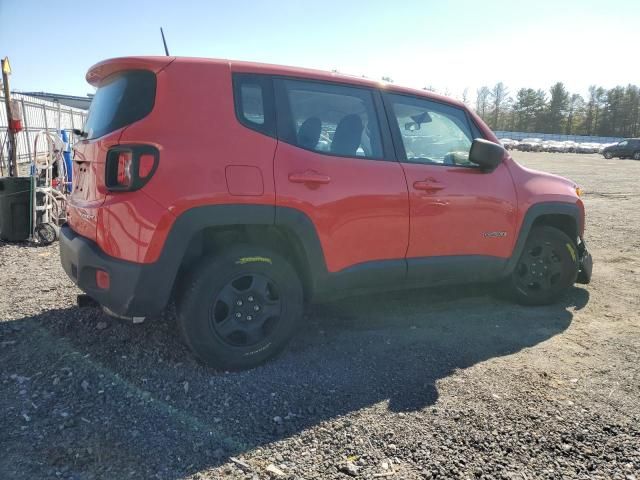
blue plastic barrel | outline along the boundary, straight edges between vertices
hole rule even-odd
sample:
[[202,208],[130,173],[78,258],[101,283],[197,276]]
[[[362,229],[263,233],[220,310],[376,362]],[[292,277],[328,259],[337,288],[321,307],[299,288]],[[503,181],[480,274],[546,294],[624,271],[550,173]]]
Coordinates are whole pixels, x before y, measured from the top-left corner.
[[67,177],[67,189],[70,193],[72,189],[72,183],[73,169],[71,153],[71,148],[69,144],[69,139],[66,131],[61,129],[61,137],[65,145],[65,149],[63,155]]

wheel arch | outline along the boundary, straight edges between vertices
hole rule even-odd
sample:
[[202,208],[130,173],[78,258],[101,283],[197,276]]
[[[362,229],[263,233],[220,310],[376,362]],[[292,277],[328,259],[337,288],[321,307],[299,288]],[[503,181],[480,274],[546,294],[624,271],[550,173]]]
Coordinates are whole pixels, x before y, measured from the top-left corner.
[[514,269],[521,255],[530,232],[534,227],[544,225],[553,227],[562,231],[576,241],[583,227],[580,208],[575,204],[559,202],[542,202],[531,206],[525,214],[518,234],[518,238],[515,245],[511,256],[505,267],[504,275],[509,275]]
[[196,207],[186,211],[176,219],[166,239],[160,257],[147,272],[149,284],[153,285],[154,294],[163,299],[164,306],[168,303],[172,295],[178,293],[184,277],[190,268],[204,255],[211,254],[238,243],[256,244],[272,249],[289,260],[299,275],[302,282],[306,300],[312,298],[319,285],[320,280],[326,276],[326,266],[322,249],[315,227],[307,215],[296,209],[266,205],[231,204]]

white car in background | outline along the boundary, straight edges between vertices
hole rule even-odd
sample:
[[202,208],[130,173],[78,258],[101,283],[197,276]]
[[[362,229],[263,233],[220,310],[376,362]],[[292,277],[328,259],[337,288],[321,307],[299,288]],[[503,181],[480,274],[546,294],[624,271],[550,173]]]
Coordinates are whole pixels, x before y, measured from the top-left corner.
[[534,151],[536,152],[541,151],[542,145],[542,139],[538,138],[525,138],[518,143],[517,149],[521,151]]
[[502,138],[504,139],[499,139],[500,143],[502,144],[505,149],[510,150],[516,148],[519,143],[518,141],[512,139],[506,138]]
[[600,145],[601,144],[589,142],[585,142],[583,143],[579,143],[576,149],[577,154],[578,153],[598,153]]
[[578,143],[574,141],[567,141],[563,142],[565,147],[565,151],[571,153],[575,153]]

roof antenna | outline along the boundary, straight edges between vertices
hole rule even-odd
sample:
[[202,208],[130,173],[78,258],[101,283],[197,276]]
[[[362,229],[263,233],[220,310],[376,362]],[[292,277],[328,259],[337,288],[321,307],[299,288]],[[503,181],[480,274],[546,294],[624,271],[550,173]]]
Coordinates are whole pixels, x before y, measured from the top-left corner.
[[161,34],[163,43],[166,56],[169,56],[169,53],[165,37],[162,27],[160,27]]

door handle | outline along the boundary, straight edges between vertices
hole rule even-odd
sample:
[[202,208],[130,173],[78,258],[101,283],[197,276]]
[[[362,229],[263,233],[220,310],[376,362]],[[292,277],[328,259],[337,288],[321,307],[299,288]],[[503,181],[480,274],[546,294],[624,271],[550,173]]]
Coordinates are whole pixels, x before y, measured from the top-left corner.
[[301,173],[290,173],[288,177],[289,181],[293,183],[303,183],[322,184],[326,184],[330,183],[331,179],[329,176],[317,173],[317,172],[308,171]]
[[413,184],[414,189],[422,191],[430,192],[434,192],[439,191],[445,188],[444,186],[439,184],[435,184],[429,181],[424,180],[422,181],[415,181]]

